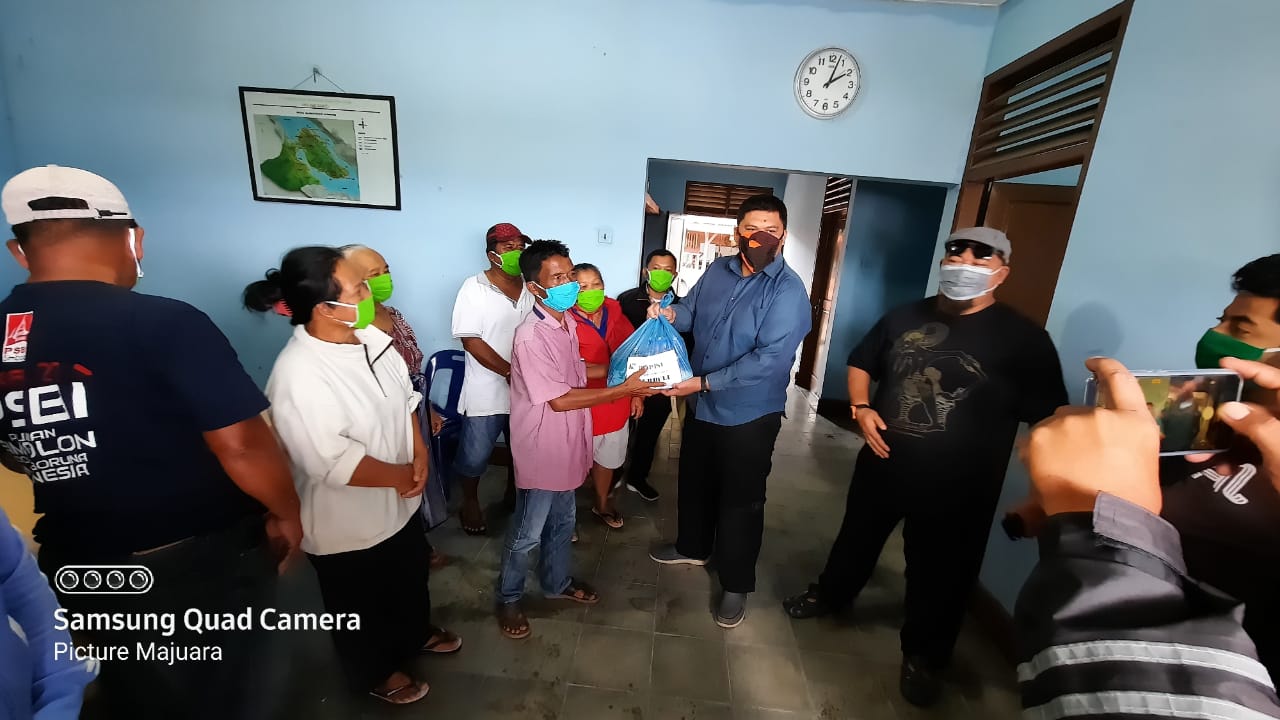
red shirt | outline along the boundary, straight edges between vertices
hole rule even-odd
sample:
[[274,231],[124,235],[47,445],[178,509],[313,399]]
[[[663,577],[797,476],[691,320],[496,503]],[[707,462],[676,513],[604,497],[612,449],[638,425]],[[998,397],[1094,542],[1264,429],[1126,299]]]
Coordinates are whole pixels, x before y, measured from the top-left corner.
[[[598,328],[578,307],[570,309],[577,321],[577,331],[582,359],[589,365],[608,365],[613,352],[634,333],[634,327],[625,316],[619,303],[611,298],[605,298],[600,320],[603,327]],[[630,398],[625,397],[609,403],[592,407],[593,435],[599,436],[620,430],[627,424],[630,412]],[[608,385],[605,378],[587,380],[587,388],[604,388]]]

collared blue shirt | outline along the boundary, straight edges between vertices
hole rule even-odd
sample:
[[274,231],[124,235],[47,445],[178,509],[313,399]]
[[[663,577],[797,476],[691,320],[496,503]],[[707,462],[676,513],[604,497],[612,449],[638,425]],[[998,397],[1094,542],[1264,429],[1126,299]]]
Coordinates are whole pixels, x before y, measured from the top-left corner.
[[695,342],[690,360],[695,376],[706,376],[711,392],[688,396],[696,419],[710,423],[731,426],[746,423],[771,413],[783,411],[797,349],[811,327],[811,307],[802,280],[780,257],[759,272],[743,278],[739,256],[715,260],[680,304],[671,305],[676,317],[674,327],[681,332],[692,330]]

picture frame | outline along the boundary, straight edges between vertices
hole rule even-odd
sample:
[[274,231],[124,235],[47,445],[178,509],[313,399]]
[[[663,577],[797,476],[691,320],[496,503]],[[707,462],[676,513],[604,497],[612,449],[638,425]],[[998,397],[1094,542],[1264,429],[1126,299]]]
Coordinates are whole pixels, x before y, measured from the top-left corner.
[[261,201],[396,210],[402,209],[394,96],[240,86],[239,91],[242,119],[253,199]]

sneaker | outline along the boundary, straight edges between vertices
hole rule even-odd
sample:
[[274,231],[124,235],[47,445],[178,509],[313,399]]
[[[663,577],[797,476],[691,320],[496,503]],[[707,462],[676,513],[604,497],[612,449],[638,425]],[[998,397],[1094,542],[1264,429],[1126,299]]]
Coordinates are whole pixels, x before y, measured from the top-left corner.
[[678,552],[674,544],[662,544],[654,546],[649,553],[650,558],[656,562],[663,564],[684,564],[702,566],[707,564],[707,559],[698,559],[685,556]]
[[746,616],[747,594],[739,593],[725,592],[714,615],[714,620],[720,627],[728,629],[734,628],[741,624]]
[[659,492],[644,480],[636,480],[626,482],[627,489],[638,494],[645,502],[656,502],[660,497]]
[[900,681],[900,691],[903,697],[911,704],[922,708],[927,708],[936,704],[940,699],[942,692],[942,683],[936,672],[929,667],[921,657],[904,657],[901,668]]

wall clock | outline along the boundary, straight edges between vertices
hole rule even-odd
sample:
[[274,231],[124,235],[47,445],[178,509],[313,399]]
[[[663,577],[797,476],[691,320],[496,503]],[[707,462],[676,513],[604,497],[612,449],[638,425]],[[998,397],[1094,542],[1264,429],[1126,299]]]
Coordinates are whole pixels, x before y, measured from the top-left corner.
[[794,92],[797,101],[809,116],[820,119],[832,119],[844,112],[850,107],[860,87],[861,79],[859,66],[851,53],[841,48],[830,47],[814,51],[800,65],[795,75]]

